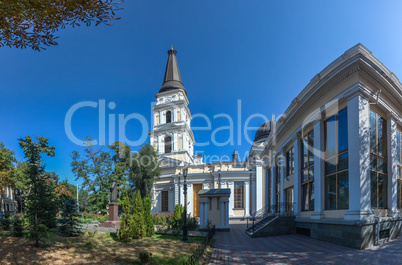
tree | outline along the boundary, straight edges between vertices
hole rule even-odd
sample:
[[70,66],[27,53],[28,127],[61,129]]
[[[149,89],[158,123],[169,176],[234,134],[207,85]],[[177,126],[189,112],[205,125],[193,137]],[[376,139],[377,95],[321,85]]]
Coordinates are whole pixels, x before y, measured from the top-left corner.
[[45,46],[58,45],[56,41],[58,37],[54,35],[55,32],[68,26],[73,27],[83,25],[90,26],[93,22],[96,26],[102,23],[110,25],[110,21],[115,20],[120,18],[115,17],[115,11],[120,10],[119,5],[120,3],[115,0],[34,0],[2,0],[0,3],[0,8],[2,14],[0,17],[0,47],[4,46],[22,48],[29,47],[38,51],[43,50]]
[[4,144],[0,141],[0,196],[4,187],[11,186],[15,185],[14,184],[13,176],[15,165],[13,164],[17,162],[14,156],[16,154],[12,150],[5,148]]
[[144,237],[145,235],[145,228],[143,214],[143,205],[140,193],[137,193],[137,197],[136,197],[134,210],[133,217],[133,237],[136,238],[140,239]]
[[144,219],[146,234],[147,237],[151,237],[155,233],[153,220],[151,210],[151,202],[150,198],[146,198],[144,202]]
[[121,217],[120,227],[118,237],[121,241],[126,242],[126,243],[131,242],[133,235],[134,224],[132,215],[130,213],[130,201],[128,196],[125,196],[123,200],[121,200],[121,205],[123,209],[123,214]]
[[65,207],[65,202],[66,204],[67,200],[72,199],[75,201],[71,190],[69,187],[69,185],[74,186],[70,184],[66,181],[65,181],[61,183],[57,185],[56,184],[55,191],[57,198],[58,209]]
[[156,152],[152,146],[148,144],[146,144],[133,156],[132,163],[130,170],[130,174],[129,178],[133,189],[137,190],[142,195],[140,196],[144,199],[151,196],[151,190],[153,186],[155,179],[159,178],[161,169],[158,161],[158,157]]
[[114,178],[117,180],[118,199],[119,201],[123,194],[127,195],[128,191],[128,179],[131,157],[131,151],[130,147],[120,142],[115,142],[108,148],[112,149],[113,153],[112,159],[113,163],[113,168],[114,168],[112,173]]
[[76,150],[72,154],[72,172],[76,175],[76,180],[83,179],[82,187],[88,191],[88,203],[90,204],[93,211],[106,213],[107,211],[106,207],[109,202],[110,187],[112,186],[113,180],[116,180],[116,175],[112,174],[113,168],[112,169],[113,164],[109,153],[102,151],[102,148],[95,148],[91,143],[91,139],[87,136],[86,147],[84,151],[85,157],[81,159],[81,155]]
[[42,161],[42,154],[45,154],[51,157],[53,157],[55,153],[55,148],[48,145],[48,138],[39,137],[37,141],[32,141],[31,137],[28,136],[23,139],[19,139],[19,143],[24,153],[28,167],[26,173],[29,179],[28,183],[31,187],[31,191],[27,197],[27,210],[26,217],[28,221],[28,229],[31,235],[35,240],[35,246],[39,246],[40,239],[48,233],[49,229],[56,227],[56,215],[57,211],[55,199],[54,189],[53,185],[49,185],[48,178],[45,174],[45,166]]
[[81,222],[77,219],[82,215],[78,210],[78,205],[77,205],[75,200],[71,198],[65,201],[64,208],[61,215],[62,217],[59,221],[60,225],[58,228],[58,230],[61,235],[68,236],[78,236],[83,233],[80,223]]

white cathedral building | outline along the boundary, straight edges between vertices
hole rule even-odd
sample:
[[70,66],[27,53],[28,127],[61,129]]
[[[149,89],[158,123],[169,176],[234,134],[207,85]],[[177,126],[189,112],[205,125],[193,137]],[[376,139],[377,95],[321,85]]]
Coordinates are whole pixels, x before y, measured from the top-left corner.
[[[241,218],[267,212],[285,212],[294,216],[295,232],[305,234],[317,239],[355,248],[364,248],[377,243],[383,237],[392,238],[402,235],[402,130],[402,85],[397,77],[376,57],[364,46],[359,44],[351,48],[316,75],[292,102],[285,112],[278,120],[266,122],[258,129],[248,158],[241,163],[234,152],[232,162],[216,163],[204,163],[201,155],[194,154],[195,138],[191,129],[191,114],[186,90],[181,81],[175,50],[170,49],[163,85],[156,95],[157,103],[153,108],[155,125],[150,133],[151,144],[158,152],[162,167],[161,176],[154,184],[154,213],[172,213],[176,204],[184,204],[182,168],[188,166],[187,181],[189,185],[187,203],[188,212],[193,216],[200,216],[200,199],[198,194],[201,189],[228,188],[231,192],[229,199],[229,218]],[[270,109],[261,109],[262,112],[271,113]],[[287,206],[275,208],[274,204]]]

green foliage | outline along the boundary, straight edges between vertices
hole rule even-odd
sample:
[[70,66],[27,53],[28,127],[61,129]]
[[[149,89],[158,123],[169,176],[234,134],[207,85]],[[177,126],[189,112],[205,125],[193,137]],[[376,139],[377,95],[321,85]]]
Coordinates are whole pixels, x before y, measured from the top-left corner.
[[37,141],[32,141],[31,137],[28,136],[23,139],[19,139],[19,143],[24,153],[27,164],[28,164],[26,174],[28,178],[28,183],[31,190],[27,197],[27,207],[26,216],[28,223],[28,229],[31,235],[35,240],[35,245],[39,247],[39,240],[48,234],[49,229],[56,228],[56,218],[57,208],[54,190],[54,186],[49,183],[48,176],[45,175],[45,167],[42,162],[42,153],[52,157],[54,156],[54,147],[49,147],[47,138],[39,137]]
[[13,186],[14,184],[13,176],[14,168],[15,168],[14,163],[17,162],[14,156],[15,152],[11,150],[6,148],[2,142],[0,142],[0,191],[2,191],[4,187],[9,186]]
[[124,0],[119,1],[111,0],[99,0],[95,1],[79,0],[34,0],[1,0],[0,7],[2,14],[0,17],[0,47],[4,46],[20,48],[24,48],[29,47],[38,51],[43,50],[45,46],[58,45],[56,41],[58,37],[53,34],[60,29],[64,29],[67,25],[73,27],[83,25],[89,26],[93,24],[97,25],[101,24],[111,25],[110,21],[120,19],[115,16],[115,11],[120,9],[119,6]]
[[148,262],[149,261],[151,256],[152,256],[152,253],[145,251],[141,251],[139,254],[139,258],[140,260],[143,264]]
[[11,226],[11,222],[10,213],[6,212],[4,212],[3,216],[4,217],[0,219],[0,225],[3,230],[9,231]]
[[173,214],[169,213],[170,214],[165,213],[161,214],[159,213],[155,213],[157,214],[152,215],[154,225],[167,225],[171,226],[173,223]]
[[174,209],[173,218],[172,228],[178,230],[180,230],[182,227],[184,223],[183,215],[184,211],[184,207],[181,205],[177,204]]
[[140,193],[138,193],[135,202],[135,204],[133,216],[133,226],[132,224],[133,230],[133,237],[139,239],[144,237],[145,235],[145,228],[143,214],[143,205]]
[[79,216],[80,218],[82,213],[78,212],[78,207],[75,200],[73,199],[67,199],[69,200],[65,201],[64,209],[62,213],[62,218],[58,220],[59,222],[58,232],[62,235],[67,236],[78,236],[82,234],[83,232],[80,221],[79,220]]
[[157,153],[151,145],[146,144],[133,156],[132,161],[129,178],[132,188],[141,193],[141,197],[144,199],[151,196],[151,190],[155,179],[159,178],[161,169],[159,164],[158,157]]
[[107,213],[106,207],[109,202],[110,187],[112,186],[113,180],[116,180],[116,175],[112,174],[113,170],[113,163],[110,154],[107,152],[102,151],[102,148],[95,148],[92,144],[91,138],[87,137],[86,146],[84,153],[84,157],[82,158],[80,153],[75,150],[72,154],[72,172],[76,175],[76,180],[83,179],[82,187],[88,192],[87,196],[88,202],[87,202],[90,207],[89,211]]
[[123,194],[127,195],[129,191],[128,188],[128,178],[130,166],[131,154],[131,150],[128,146],[120,142],[116,142],[108,147],[114,152],[111,158],[113,162],[113,167],[114,169],[112,173],[112,178],[116,179],[117,188],[118,194],[118,199],[119,201]]
[[134,225],[133,221],[133,217],[130,213],[130,201],[127,195],[121,202],[123,210],[123,214],[120,220],[121,221],[118,236],[118,238],[122,241],[127,243],[132,241]]
[[151,210],[151,200],[148,198],[146,198],[144,204],[144,219],[146,234],[147,237],[153,236],[155,232],[153,220]]
[[81,222],[84,223],[103,223],[108,220],[108,216],[107,214],[91,213],[83,211],[82,216],[80,219]]
[[18,214],[16,215],[14,215],[12,219],[12,232],[13,236],[20,237],[22,237],[24,232],[24,224],[23,226],[24,221],[22,216]]

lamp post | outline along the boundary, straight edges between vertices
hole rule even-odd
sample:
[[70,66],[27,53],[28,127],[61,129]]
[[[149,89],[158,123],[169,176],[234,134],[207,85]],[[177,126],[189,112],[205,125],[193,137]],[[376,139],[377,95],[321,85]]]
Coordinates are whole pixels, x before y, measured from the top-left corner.
[[183,186],[184,196],[184,217],[183,232],[183,236],[182,240],[183,242],[187,242],[188,240],[187,233],[188,235],[188,229],[186,220],[187,214],[187,185],[186,181],[188,170],[189,169],[185,168],[183,170],[184,188]]

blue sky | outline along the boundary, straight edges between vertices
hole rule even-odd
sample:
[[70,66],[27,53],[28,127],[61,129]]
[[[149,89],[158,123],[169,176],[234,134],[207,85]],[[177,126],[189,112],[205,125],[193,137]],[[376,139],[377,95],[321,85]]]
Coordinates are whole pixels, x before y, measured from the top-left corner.
[[[131,1],[127,0],[118,14],[123,18],[109,26],[71,28],[59,31],[59,46],[51,47],[40,53],[30,50],[0,48],[1,65],[0,108],[0,140],[9,148],[15,150],[18,160],[23,158],[17,139],[28,135],[48,137],[51,145],[56,146],[56,157],[46,158],[47,170],[57,172],[62,179],[68,178],[71,183],[77,183],[71,171],[71,151],[83,149],[73,144],[67,137],[64,130],[64,118],[69,108],[79,102],[104,100],[117,103],[115,110],[108,110],[107,114],[125,114],[138,113],[146,117],[150,123],[151,104],[162,83],[167,57],[167,51],[172,43],[178,52],[177,56],[183,83],[188,92],[192,114],[203,113],[212,119],[212,129],[229,124],[225,119],[213,119],[214,114],[225,113],[237,120],[237,100],[242,101],[242,123],[252,114],[259,113],[270,117],[272,113],[279,117],[312,77],[351,47],[360,42],[370,49],[389,69],[402,79],[402,37],[400,33],[402,26],[401,1],[345,1]],[[96,139],[98,135],[98,116],[96,109],[86,108],[76,114],[73,120],[73,130],[77,137],[84,139],[87,134]],[[238,136],[235,130],[235,144],[221,147],[211,145],[195,149],[207,155],[229,155],[236,149],[242,157],[250,148],[243,135],[241,145],[237,143]],[[141,130],[139,122],[134,121],[127,123],[126,132],[128,139],[138,139]],[[197,142],[204,142],[210,139],[211,131],[196,131],[195,136]],[[258,127],[264,120],[255,118],[249,124]],[[205,121],[194,119],[192,126],[205,126]],[[227,139],[228,131],[217,134],[219,139]],[[249,132],[249,137],[254,138],[254,132]]]

